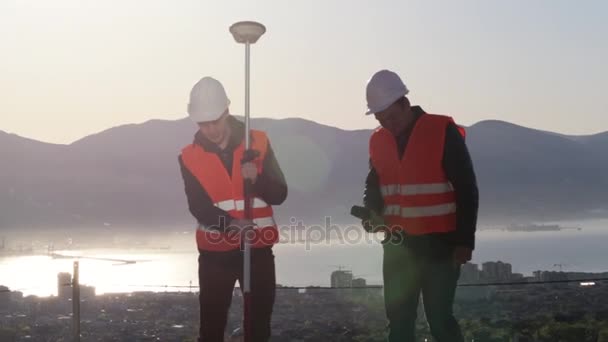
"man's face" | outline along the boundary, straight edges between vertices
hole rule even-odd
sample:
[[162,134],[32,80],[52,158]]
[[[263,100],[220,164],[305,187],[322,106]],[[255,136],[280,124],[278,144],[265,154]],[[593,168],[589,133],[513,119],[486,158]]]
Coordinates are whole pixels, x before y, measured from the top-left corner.
[[376,119],[377,119],[382,127],[390,131],[393,135],[397,136],[406,129],[412,117],[410,108],[408,100],[399,100],[394,103],[383,111],[374,114]]
[[213,121],[205,122],[198,123],[200,131],[206,139],[217,145],[221,145],[227,138],[228,132],[227,126],[228,110],[218,119]]

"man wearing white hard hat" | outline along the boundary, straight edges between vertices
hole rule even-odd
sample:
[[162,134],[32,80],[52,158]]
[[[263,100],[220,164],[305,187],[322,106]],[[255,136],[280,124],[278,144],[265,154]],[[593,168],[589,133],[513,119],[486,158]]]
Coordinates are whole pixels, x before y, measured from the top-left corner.
[[[236,280],[243,285],[243,252],[241,248],[241,234],[249,233],[252,250],[251,264],[252,335],[253,341],[266,341],[271,337],[270,323],[275,294],[275,268],[272,247],[278,240],[278,229],[274,219],[272,206],[283,203],[287,195],[287,187],[284,176],[275,157],[268,138],[263,131],[251,130],[251,150],[245,151],[245,125],[230,114],[229,109],[230,102],[221,83],[213,78],[205,77],[195,84],[191,92],[187,115],[199,126],[193,142],[182,149],[179,159],[189,209],[197,222],[196,241],[199,252],[200,322],[199,341],[209,342],[223,341],[228,313]],[[246,180],[253,182],[252,220],[245,219],[245,203],[244,184]]]
[[370,139],[370,170],[366,180],[364,203],[376,219],[362,222],[368,231],[384,230],[387,236],[384,242],[383,270],[385,306],[389,325],[389,341],[415,341],[415,326],[418,303],[421,294],[432,336],[439,342],[463,341],[461,331],[452,311],[454,296],[461,265],[470,260],[474,247],[478,205],[478,191],[473,166],[465,141],[465,132],[450,116],[427,114],[418,106],[411,106],[408,97],[409,90],[396,73],[388,70],[381,70],[373,75],[367,84],[366,93],[368,109],[366,114],[375,116],[381,127],[375,130]]

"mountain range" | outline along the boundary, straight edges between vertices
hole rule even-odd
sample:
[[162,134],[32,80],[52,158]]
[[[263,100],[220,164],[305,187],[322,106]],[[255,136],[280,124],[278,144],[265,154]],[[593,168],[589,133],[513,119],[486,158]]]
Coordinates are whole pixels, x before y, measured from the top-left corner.
[[[188,212],[177,158],[181,148],[192,141],[196,126],[187,119],[173,121],[153,120],[144,123],[119,126],[86,137],[67,145],[44,143],[0,131],[0,228],[27,227],[100,227],[114,225],[145,226],[155,229],[194,223]],[[501,121],[483,121],[467,128],[467,144],[473,159],[480,190],[480,221],[551,220],[608,215],[608,132],[584,136],[570,136],[527,128]],[[306,224],[324,223],[326,217],[332,217],[334,223],[356,222],[348,215],[351,205],[361,203],[364,182],[368,169],[368,140],[372,130],[344,130],[297,118],[271,119],[252,119],[252,127],[266,131],[289,184],[289,196],[285,203],[275,209],[282,225],[301,220]]]

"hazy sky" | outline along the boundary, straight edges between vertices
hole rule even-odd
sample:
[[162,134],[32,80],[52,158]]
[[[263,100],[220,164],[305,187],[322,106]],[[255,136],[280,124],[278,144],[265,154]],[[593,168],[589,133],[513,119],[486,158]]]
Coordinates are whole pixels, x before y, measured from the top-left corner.
[[385,67],[399,72],[411,91],[410,98],[429,112],[450,114],[466,126],[485,119],[500,119],[527,126],[578,135],[608,130],[608,1],[536,0],[389,1],[319,0],[298,1],[104,0],[0,0],[0,130],[50,142],[68,143],[86,135],[120,124],[145,122],[150,119],[176,119],[184,117],[188,94],[193,83],[206,74],[220,79],[227,88],[234,113],[243,113],[244,48],[234,42],[227,28],[238,20],[258,20],[267,26],[268,32],[252,49],[252,115],[277,118],[300,117],[348,129],[376,127],[376,121],[365,115],[364,86],[371,73]]

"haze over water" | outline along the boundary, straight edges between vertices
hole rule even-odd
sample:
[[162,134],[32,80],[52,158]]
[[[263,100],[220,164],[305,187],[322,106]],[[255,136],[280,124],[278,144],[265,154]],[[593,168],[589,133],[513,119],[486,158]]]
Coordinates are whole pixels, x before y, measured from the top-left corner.
[[[192,291],[198,291],[197,264],[197,253],[192,234],[183,233],[168,233],[164,240],[155,239],[162,248],[147,249],[143,247],[135,249],[107,248],[61,251],[55,251],[61,254],[100,258],[137,261],[133,264],[126,264],[115,261],[80,259],[80,283],[96,287],[97,293],[144,291],[189,291],[192,284]],[[477,245],[473,262],[480,263],[499,260],[513,264],[513,272],[529,275],[536,270],[559,270],[558,264],[565,271],[608,272],[608,251],[606,247],[608,240],[607,220],[590,220],[575,222],[564,222],[563,226],[576,226],[584,229],[541,232],[511,232],[484,230],[477,233]],[[354,275],[366,278],[369,284],[381,284],[382,248],[377,239],[357,242],[352,244],[333,239],[329,242],[312,243],[308,246],[302,242],[280,244],[274,247],[278,284],[294,286],[328,285],[331,272],[342,266],[353,271]],[[57,294],[57,273],[62,272],[72,272],[73,259],[59,259],[44,255],[27,256],[0,256],[0,284],[28,295],[48,296]]]

